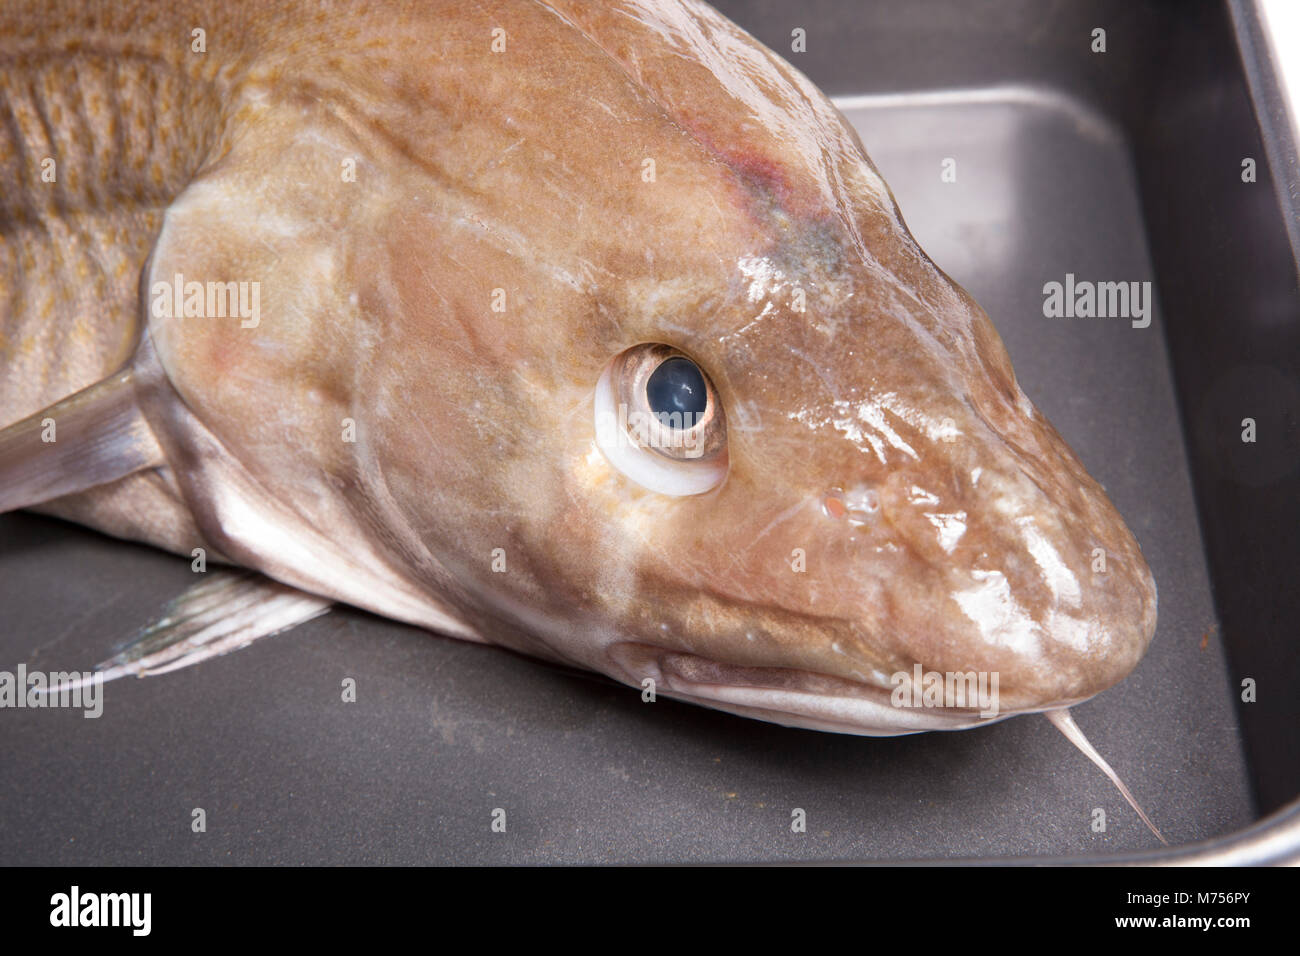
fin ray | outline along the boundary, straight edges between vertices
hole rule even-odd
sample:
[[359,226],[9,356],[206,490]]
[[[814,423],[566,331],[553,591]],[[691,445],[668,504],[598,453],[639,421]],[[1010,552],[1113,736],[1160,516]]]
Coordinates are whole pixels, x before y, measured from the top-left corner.
[[[114,655],[94,667],[94,675],[108,681],[130,675],[145,677],[171,672],[242,648],[261,638],[277,634],[328,612],[333,602],[283,585],[253,571],[210,571],[204,579],[167,603],[163,617],[118,646]],[[86,679],[50,690],[72,689]]]
[[163,453],[137,403],[133,373],[127,368],[0,431],[0,513],[29,507],[114,481],[141,470],[165,464]]

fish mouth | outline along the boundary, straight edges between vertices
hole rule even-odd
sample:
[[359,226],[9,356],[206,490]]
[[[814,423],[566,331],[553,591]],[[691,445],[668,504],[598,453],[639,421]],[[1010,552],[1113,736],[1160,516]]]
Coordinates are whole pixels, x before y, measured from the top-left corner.
[[729,664],[690,653],[627,641],[610,647],[609,655],[622,681],[644,689],[647,678],[654,682],[655,693],[744,716],[793,727],[867,736],[894,736],[936,730],[961,730],[989,724],[1019,714],[1020,710],[996,710],[984,715],[979,707],[899,705],[896,685],[871,683],[798,668]]

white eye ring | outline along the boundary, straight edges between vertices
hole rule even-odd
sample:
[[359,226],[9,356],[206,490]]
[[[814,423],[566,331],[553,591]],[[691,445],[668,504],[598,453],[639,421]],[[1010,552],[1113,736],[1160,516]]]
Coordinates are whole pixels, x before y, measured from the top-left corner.
[[718,486],[725,477],[728,469],[728,457],[725,451],[706,460],[673,460],[639,446],[628,434],[626,408],[620,417],[612,376],[613,361],[605,369],[596,386],[594,402],[596,445],[614,468],[635,483],[651,491],[674,497],[682,497],[704,493]]

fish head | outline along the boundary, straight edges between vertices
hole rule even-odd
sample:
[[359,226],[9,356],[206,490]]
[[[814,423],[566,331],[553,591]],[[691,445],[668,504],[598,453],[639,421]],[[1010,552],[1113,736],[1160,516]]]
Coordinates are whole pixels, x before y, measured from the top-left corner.
[[[920,673],[996,675],[997,716],[1067,706],[1116,683],[1138,663],[1155,629],[1155,585],[1134,538],[1095,480],[1021,390],[989,317],[919,249],[852,127],[802,75],[702,3],[512,4],[500,53],[487,45],[499,25],[492,10],[473,10],[440,28],[442,57],[411,50],[398,21],[386,47],[378,32],[335,94],[299,103],[243,169],[252,183],[271,162],[319,164],[321,176],[280,177],[305,184],[278,218],[274,195],[226,186],[220,202],[254,205],[237,235],[295,224],[247,241],[276,249],[256,337],[160,341],[173,374],[190,355],[186,398],[231,445],[248,444],[249,422],[276,410],[262,445],[280,456],[288,433],[309,461],[286,492],[300,502],[345,494],[349,515],[316,519],[384,551],[390,566],[482,638],[602,672],[634,686],[781,723],[872,735],[975,726],[990,715],[968,701],[935,708],[900,707],[897,691]],[[337,182],[337,143],[358,154],[354,181]],[[307,135],[294,126],[319,101],[332,112]],[[694,424],[655,430],[673,401]],[[237,347],[241,382],[211,371]],[[286,469],[264,466],[258,478],[268,488]],[[287,429],[284,415],[306,407],[311,417]],[[248,136],[222,162],[237,170]],[[302,207],[328,202],[330,215],[305,216]],[[353,440],[340,444],[338,422],[354,424]]]
[[[592,58],[569,57],[581,94],[556,112],[578,125],[556,136],[496,102],[483,113],[515,117],[520,167],[547,174],[531,192],[514,179],[474,234],[462,228],[454,247],[430,231],[403,232],[392,246],[412,261],[388,271],[415,301],[428,273],[414,262],[434,244],[461,261],[462,318],[435,372],[462,400],[434,394],[417,417],[435,424],[445,461],[414,458],[401,466],[410,495],[421,495],[426,542],[474,591],[474,602],[519,629],[518,644],[684,699],[778,722],[866,734],[978,725],[979,706],[900,709],[897,690],[918,673],[987,675],[1000,699],[999,716],[1071,705],[1117,682],[1137,665],[1155,629],[1155,584],[1134,538],[1096,481],[1018,386],[1007,353],[987,315],[919,249],[851,126],[803,77],[703,5],[622,4],[618,13],[560,4]],[[674,361],[705,420],[672,446],[674,428],[655,429],[654,373]],[[397,389],[409,404],[430,393],[412,378]],[[393,422],[390,450],[409,448],[409,430]],[[402,354],[431,353],[434,346],[412,340]]]

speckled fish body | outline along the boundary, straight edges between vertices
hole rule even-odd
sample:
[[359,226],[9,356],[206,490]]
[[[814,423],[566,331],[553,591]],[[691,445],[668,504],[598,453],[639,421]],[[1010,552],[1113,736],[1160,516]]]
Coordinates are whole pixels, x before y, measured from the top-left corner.
[[[9,185],[0,201],[0,425],[19,420],[125,368],[160,459],[154,466],[42,505],[43,510],[187,555],[197,546],[295,588],[438,631],[577,665],[671,696],[787,724],[868,735],[983,724],[974,707],[904,709],[890,703],[897,672],[997,673],[1001,716],[1068,706],[1117,683],[1138,663],[1155,629],[1156,588],[1136,541],[1097,483],[1021,390],[989,317],[919,249],[850,125],[803,76],[704,4],[672,0],[118,5],[7,4],[0,11],[0,176]],[[627,477],[598,446],[592,399],[613,358],[652,343],[690,357],[707,376],[726,417],[726,478],[701,494],[664,494]],[[187,315],[165,304],[166,289],[193,281],[256,288],[256,315]],[[43,158],[56,159],[57,182],[41,180]]]

